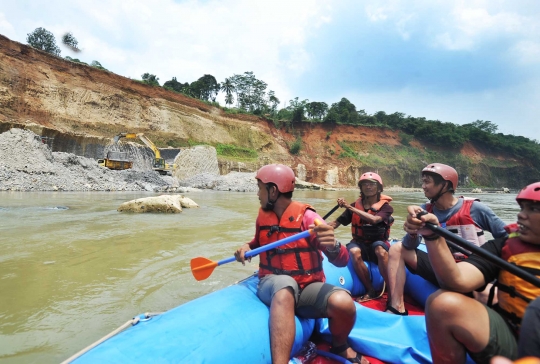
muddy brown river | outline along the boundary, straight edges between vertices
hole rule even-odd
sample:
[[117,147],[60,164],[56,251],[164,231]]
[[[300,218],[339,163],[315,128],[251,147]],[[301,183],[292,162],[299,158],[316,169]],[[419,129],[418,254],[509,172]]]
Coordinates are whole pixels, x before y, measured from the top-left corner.
[[[120,214],[115,209],[124,201],[156,194],[137,192],[94,192],[90,193],[48,192],[26,193],[0,192],[0,363],[58,363],[115,329],[137,314],[164,311],[243,279],[257,269],[257,258],[245,267],[235,262],[218,267],[206,281],[196,282],[192,276],[189,266],[190,259],[199,255],[216,261],[231,256],[237,247],[252,238],[258,205],[256,193],[242,193],[203,191],[184,194],[200,205],[199,209],[184,209],[184,213],[173,215],[151,214]],[[294,199],[312,204],[322,216],[334,207],[339,196],[352,203],[359,193],[352,191],[296,191]],[[474,194],[486,203],[507,223],[514,222],[518,209],[514,194]],[[399,239],[407,205],[426,201],[421,193],[389,193],[394,199],[395,223],[391,236]],[[342,227],[336,231],[338,238],[346,242],[350,235],[348,227]],[[338,217],[339,209],[329,219]]]

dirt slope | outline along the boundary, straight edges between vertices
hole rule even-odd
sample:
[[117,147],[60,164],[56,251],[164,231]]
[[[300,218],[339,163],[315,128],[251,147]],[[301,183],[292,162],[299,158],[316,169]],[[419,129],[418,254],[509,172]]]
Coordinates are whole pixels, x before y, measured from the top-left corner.
[[[268,162],[282,162],[300,170],[305,166],[305,179],[310,182],[337,185],[353,185],[359,174],[369,169],[378,169],[391,184],[412,185],[417,184],[418,165],[423,161],[408,166],[406,156],[385,157],[391,161],[376,159],[383,147],[390,152],[401,145],[398,131],[378,128],[343,126],[328,127],[323,125],[310,126],[306,125],[294,130],[277,129],[272,122],[250,115],[230,115],[221,110],[194,99],[158,87],[154,87],[105,71],[65,60],[0,36],[0,132],[15,126],[30,129],[38,134],[56,138],[55,151],[68,152],[89,157],[99,158],[103,148],[98,146],[106,143],[118,132],[143,132],[161,147],[186,145],[191,142],[212,144],[225,143],[257,150],[259,160],[249,163],[221,160],[220,171],[224,173],[233,170],[251,171]],[[484,153],[469,145],[461,151],[475,163],[487,158]],[[353,146],[360,158],[339,158],[344,141]],[[298,156],[290,155],[288,147],[298,135],[302,136],[303,148]],[[410,144],[423,152],[423,147],[414,141]]]

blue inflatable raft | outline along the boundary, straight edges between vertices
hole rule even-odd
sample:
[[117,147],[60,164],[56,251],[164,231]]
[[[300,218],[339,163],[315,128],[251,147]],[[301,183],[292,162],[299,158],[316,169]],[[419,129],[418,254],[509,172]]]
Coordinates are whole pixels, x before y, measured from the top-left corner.
[[[214,363],[218,362],[233,363],[271,363],[268,326],[269,310],[256,296],[258,277],[254,275],[238,283],[189,302],[161,314],[149,318],[143,317],[134,325],[103,342],[69,362],[78,363]],[[370,309],[357,304],[357,320],[349,338],[350,345],[359,352],[387,363],[431,363],[424,316],[397,316]],[[339,268],[332,265],[325,259],[323,263],[327,282],[348,289],[355,296],[365,293],[365,289],[354,272],[350,261],[348,267]],[[331,341],[327,319],[301,319],[296,317],[296,335],[292,353],[297,353],[313,334]],[[426,299],[436,288],[420,277],[409,274],[405,291],[420,304],[424,304]],[[382,289],[383,281],[374,263],[370,268],[375,289]]]

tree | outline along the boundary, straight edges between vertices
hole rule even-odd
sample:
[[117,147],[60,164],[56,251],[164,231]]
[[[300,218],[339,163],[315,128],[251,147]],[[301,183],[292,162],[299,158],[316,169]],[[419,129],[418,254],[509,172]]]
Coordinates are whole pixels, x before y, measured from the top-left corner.
[[288,108],[292,113],[292,117],[291,122],[301,122],[305,119],[304,115],[306,107],[307,103],[308,105],[309,100],[305,99],[306,100],[300,101],[298,100],[298,96],[294,99],[289,101],[289,105]]
[[182,83],[177,81],[176,77],[174,77],[170,80],[165,82],[163,85],[164,88],[170,90],[180,93],[189,94],[189,83]]
[[310,118],[315,119],[322,120],[327,112],[328,110],[328,104],[324,102],[314,102],[307,103],[305,108],[307,113]]
[[203,100],[215,102],[217,94],[221,88],[214,76],[206,74],[204,76],[195,81],[190,84],[191,91],[196,98]]
[[35,29],[32,33],[27,33],[27,43],[34,48],[39,49],[54,55],[59,56],[61,52],[56,43],[54,35],[46,29],[40,27]]
[[154,86],[160,86],[159,82],[159,78],[155,77],[157,76],[152,74],[146,73],[145,73],[141,76],[142,78],[142,82],[149,85]]
[[228,106],[234,102],[234,98],[231,93],[235,91],[234,85],[231,79],[232,78],[227,78],[222,82],[221,87],[221,91],[225,92],[225,102]]
[[225,104],[228,105],[232,105],[234,102],[234,95],[233,97],[232,93],[230,93],[225,95]]
[[355,105],[351,103],[348,99],[342,98],[338,103],[334,103],[330,108],[324,120],[324,122],[332,124],[358,124],[360,117],[356,109]]
[[280,101],[276,96],[274,91],[270,90],[268,94],[268,101],[270,105],[270,110],[273,115],[276,114],[277,108],[278,104],[279,106]]
[[467,124],[462,125],[465,127],[471,127],[479,129],[487,133],[491,134],[495,134],[498,129],[498,126],[490,121],[476,120],[477,121]]
[[101,65],[101,63],[95,60],[93,60],[90,65],[95,68],[107,71],[109,70],[107,69]]
[[263,81],[256,78],[252,72],[246,72],[242,75],[234,75],[229,78],[234,87],[234,91],[236,94],[237,106],[242,109],[248,111],[253,112],[257,110],[260,112],[268,107],[266,103],[266,92],[267,84]]
[[62,40],[63,44],[70,48],[72,51],[76,52],[80,52],[80,50],[78,47],[78,42],[71,32],[67,32],[62,38]]

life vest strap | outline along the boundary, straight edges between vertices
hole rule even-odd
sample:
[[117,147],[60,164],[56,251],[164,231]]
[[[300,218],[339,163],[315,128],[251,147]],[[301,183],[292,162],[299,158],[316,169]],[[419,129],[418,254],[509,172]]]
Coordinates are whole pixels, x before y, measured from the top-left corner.
[[275,232],[286,232],[295,233],[303,231],[299,228],[289,228],[281,227],[278,225],[273,225],[271,226],[260,226],[259,229],[262,230],[270,230],[267,234],[268,238],[269,237]]
[[323,270],[322,266],[321,266],[311,269],[288,270],[272,267],[268,265],[260,264],[260,267],[268,270],[272,272],[273,274],[278,275],[288,275],[292,276],[297,275],[308,275],[319,272]]
[[529,303],[533,300],[525,296],[518,291],[517,291],[515,287],[502,284],[498,281],[496,282],[497,286],[499,290],[508,294],[509,294],[511,298],[517,297],[523,300],[527,303]]

